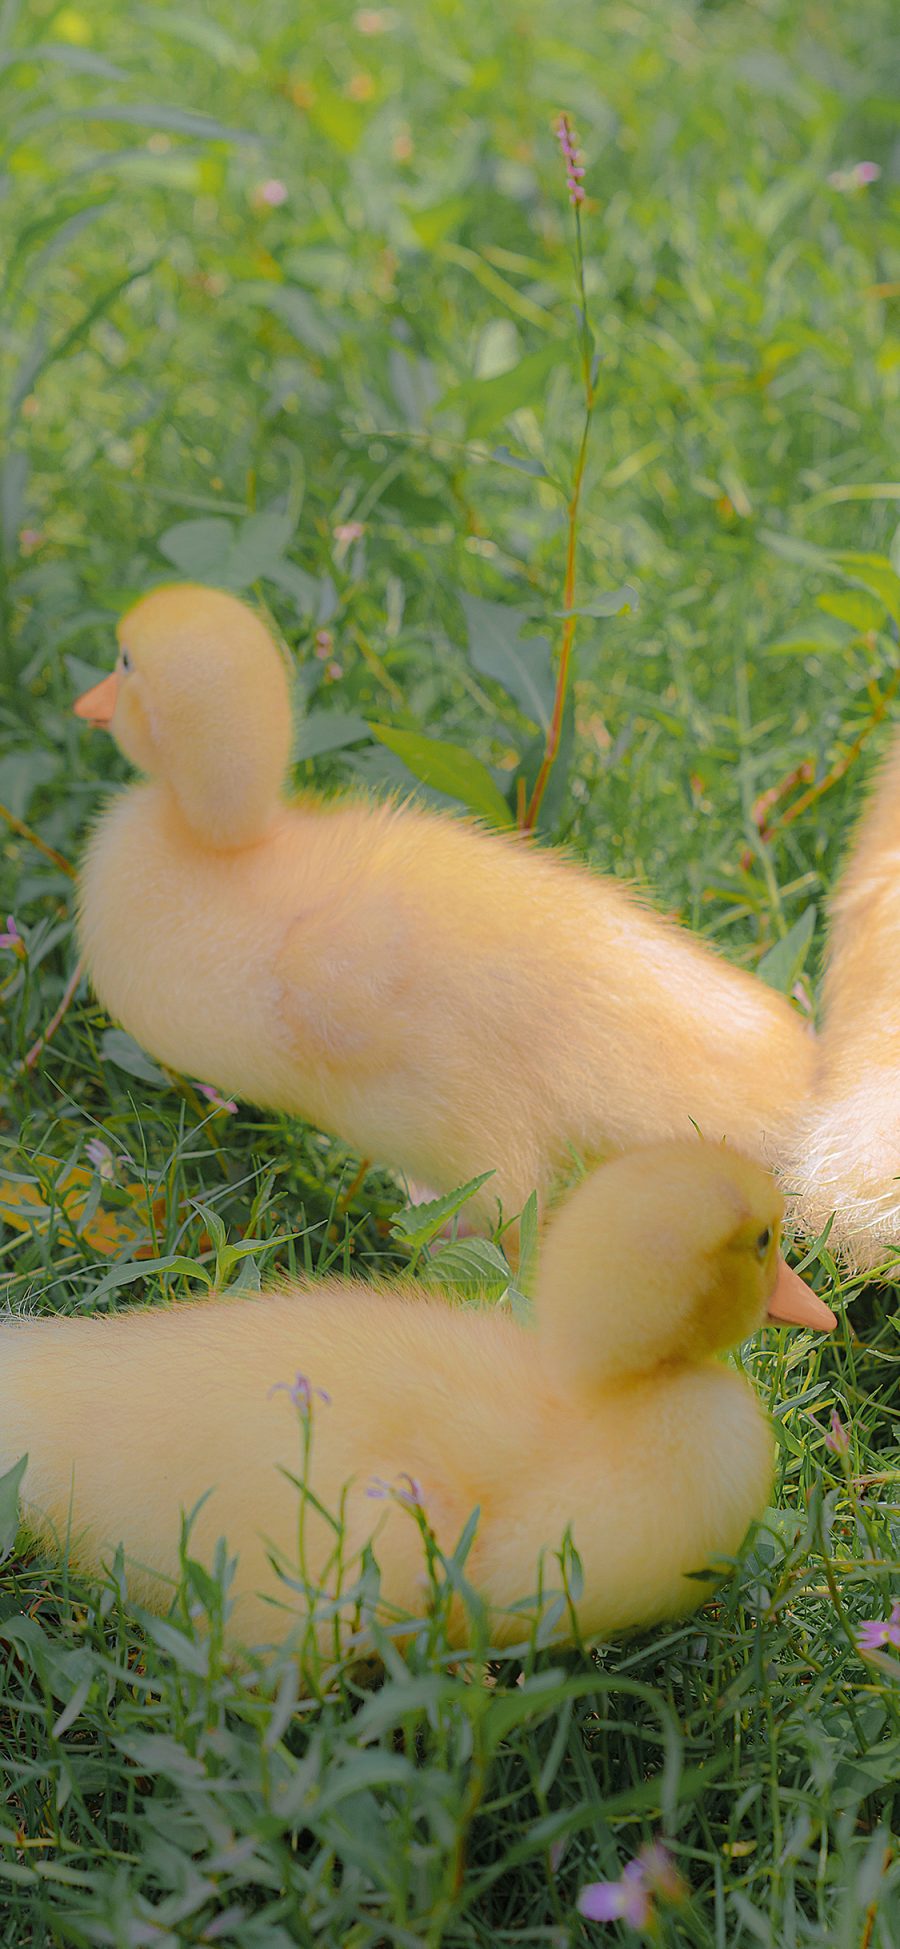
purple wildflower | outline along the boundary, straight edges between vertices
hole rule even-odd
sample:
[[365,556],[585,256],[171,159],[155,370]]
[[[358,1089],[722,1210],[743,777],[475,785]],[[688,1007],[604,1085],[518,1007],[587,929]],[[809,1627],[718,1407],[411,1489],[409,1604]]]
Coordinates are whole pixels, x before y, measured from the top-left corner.
[[230,1115],[237,1114],[238,1106],[233,1100],[225,1099],[220,1092],[211,1085],[203,1084],[197,1084],[198,1093],[208,1101],[217,1109]]
[[[393,1499],[410,1508],[421,1508],[423,1504],[421,1487],[415,1478],[405,1472],[398,1475],[395,1483],[390,1483],[380,1476],[373,1477],[366,1491],[368,1498],[377,1500]],[[409,1486],[405,1488],[396,1486],[404,1483]]]
[[13,915],[8,915],[6,930],[0,933],[0,947],[12,950],[21,957],[25,951],[24,944],[15,919]]
[[655,1899],[673,1903],[683,1900],[686,1890],[681,1877],[666,1849],[659,1843],[652,1843],[626,1866],[619,1881],[603,1881],[587,1885],[580,1892],[577,1902],[578,1911],[589,1920],[604,1922],[623,1920],[634,1929],[646,1929],[653,1924]]
[[652,1919],[653,1906],[640,1860],[634,1860],[626,1865],[619,1882],[598,1882],[582,1888],[577,1901],[578,1911],[589,1920],[605,1922],[623,1919],[633,1928],[646,1928]]
[[561,113],[557,122],[555,130],[562,152],[566,169],[570,203],[575,207],[584,201],[585,193],[582,180],[585,174],[585,168],[582,154],[577,145],[576,133],[566,113]]
[[85,1154],[102,1179],[109,1181],[114,1180],[116,1173],[116,1167],[112,1152],[107,1144],[99,1138],[95,1137],[89,1140],[85,1147]]
[[893,1604],[889,1620],[865,1620],[857,1629],[857,1642],[860,1650],[867,1651],[876,1650],[887,1644],[900,1649],[900,1599]]
[[292,1405],[307,1419],[311,1412],[313,1397],[321,1399],[326,1405],[330,1405],[331,1397],[323,1388],[313,1386],[304,1375],[298,1372],[293,1383],[281,1382],[274,1384],[269,1390],[269,1398],[278,1391],[287,1391]]
[[850,1444],[848,1431],[842,1422],[836,1409],[832,1409],[830,1419],[830,1430],[824,1434],[825,1446],[830,1452],[845,1458],[849,1453]]

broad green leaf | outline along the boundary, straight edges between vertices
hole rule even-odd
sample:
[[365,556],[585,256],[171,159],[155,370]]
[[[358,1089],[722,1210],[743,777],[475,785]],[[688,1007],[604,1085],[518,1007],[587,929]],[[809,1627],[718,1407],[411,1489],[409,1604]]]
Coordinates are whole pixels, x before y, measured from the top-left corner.
[[532,1192],[524,1205],[519,1222],[519,1257],[517,1282],[526,1292],[530,1287],[535,1273],[538,1238],[538,1209],[537,1192]]
[[238,524],[224,517],[202,517],[177,523],[161,536],[158,545],[161,553],[184,574],[199,581],[206,581],[238,590],[246,589],[259,579],[279,576],[283,565],[283,552],[291,537],[294,524],[291,516],[279,513],[264,512],[249,515]]
[[408,1249],[422,1249],[436,1237],[442,1228],[477,1192],[494,1175],[491,1170],[474,1178],[455,1190],[436,1199],[408,1206],[395,1213],[390,1234]]
[[541,402],[548,373],[569,355],[567,347],[560,341],[552,341],[506,371],[487,378],[471,380],[449,390],[437,404],[440,412],[461,408],[465,414],[467,435],[476,440],[521,407]]
[[277,567],[293,533],[294,523],[291,515],[272,512],[253,513],[239,524],[228,562],[228,580],[233,587],[247,588],[257,580],[268,576],[273,568]]
[[628,612],[637,607],[638,601],[638,590],[632,585],[624,585],[617,589],[601,592],[591,600],[579,603],[572,610],[555,612],[556,617],[561,620],[571,616],[579,617],[606,618]]
[[359,716],[338,711],[319,710],[311,713],[300,721],[294,746],[294,761],[298,762],[340,749],[370,738],[370,726]]
[[804,967],[815,928],[817,910],[815,905],[809,905],[785,936],[771,947],[758,963],[755,972],[766,983],[781,992],[789,995]]
[[499,683],[519,706],[525,716],[544,730],[549,726],[555,689],[549,644],[545,636],[522,636],[523,611],[460,591],[459,599],[466,618],[470,661],[477,671]]
[[293,598],[300,616],[313,618],[320,624],[326,623],[333,611],[329,601],[329,593],[334,591],[329,577],[319,578],[315,577],[291,561],[283,559],[273,563],[268,572],[269,578]]
[[465,198],[458,196],[451,196],[423,210],[411,212],[409,218],[411,229],[422,244],[429,249],[460,228],[467,215],[468,205]]
[[492,450],[490,457],[493,462],[537,478],[551,479],[542,463],[533,457],[516,454],[506,446],[500,445]]
[[101,1279],[87,1297],[93,1307],[109,1293],[136,1282],[164,1273],[168,1275],[183,1275],[192,1280],[197,1280],[209,1287],[212,1283],[211,1275],[196,1261],[180,1254],[170,1254],[156,1259],[134,1260],[114,1265]]
[[824,614],[786,632],[782,637],[765,647],[763,654],[767,656],[795,656],[843,651],[856,633],[852,626]]
[[895,622],[900,623],[900,578],[888,559],[877,555],[850,551],[841,551],[834,556],[834,561],[849,579],[861,585],[881,602]]
[[900,577],[886,557],[868,553],[852,551],[829,552],[799,539],[762,529],[759,538],[772,550],[787,559],[842,579],[867,590],[881,602],[895,622],[900,623]]
[[485,766],[465,749],[444,741],[429,739],[419,734],[369,722],[368,728],[372,735],[398,756],[412,773],[430,787],[460,801],[472,811],[494,825],[505,826],[511,823],[510,809]]
[[180,522],[168,529],[158,540],[159,551],[181,572],[192,579],[215,582],[222,580],[234,536],[234,523],[223,517],[206,517]]
[[427,1282],[466,1292],[480,1291],[494,1298],[508,1287],[510,1280],[510,1268],[502,1252],[490,1240],[475,1237],[452,1240],[440,1247],[431,1258],[423,1262],[418,1273]]
[[14,1545],[19,1525],[19,1496],[20,1486],[27,1466],[28,1456],[24,1455],[0,1477],[0,1560],[6,1557]]
[[60,772],[60,758],[54,753],[29,744],[0,758],[0,801],[18,818],[26,817],[31,798],[39,787],[46,784]]
[[857,591],[849,590],[824,593],[816,598],[818,607],[827,614],[851,625],[857,632],[879,631],[884,626],[884,605],[878,598],[863,590]]
[[170,1080],[129,1034],[119,1029],[111,1029],[104,1032],[101,1042],[101,1055],[103,1060],[112,1062],[121,1069],[156,1088],[170,1088]]

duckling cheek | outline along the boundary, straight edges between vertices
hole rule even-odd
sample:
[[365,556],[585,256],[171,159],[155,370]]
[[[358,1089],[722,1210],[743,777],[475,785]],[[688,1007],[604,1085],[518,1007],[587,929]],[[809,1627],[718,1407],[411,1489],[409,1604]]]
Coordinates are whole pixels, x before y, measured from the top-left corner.
[[155,743],[141,691],[140,677],[132,676],[120,688],[110,728],[123,754],[143,773],[151,774],[158,769],[155,752]]

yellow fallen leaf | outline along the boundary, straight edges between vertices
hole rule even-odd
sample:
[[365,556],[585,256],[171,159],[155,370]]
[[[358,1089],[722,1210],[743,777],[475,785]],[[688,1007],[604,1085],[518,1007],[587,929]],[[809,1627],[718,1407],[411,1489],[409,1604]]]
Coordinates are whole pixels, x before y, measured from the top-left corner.
[[165,1223],[165,1199],[149,1200],[144,1184],[129,1184],[121,1188],[131,1208],[109,1210],[100,1202],[90,1217],[82,1220],[95,1180],[93,1171],[73,1164],[60,1172],[59,1161],[41,1154],[32,1160],[35,1169],[52,1182],[52,1205],[40,1183],[0,1174],[0,1218],[15,1230],[42,1232],[48,1228],[54,1211],[62,1240],[70,1244],[79,1238],[102,1256],[113,1256],[136,1244],[135,1258],[155,1256],[156,1246],[151,1242],[155,1224],[157,1232]]

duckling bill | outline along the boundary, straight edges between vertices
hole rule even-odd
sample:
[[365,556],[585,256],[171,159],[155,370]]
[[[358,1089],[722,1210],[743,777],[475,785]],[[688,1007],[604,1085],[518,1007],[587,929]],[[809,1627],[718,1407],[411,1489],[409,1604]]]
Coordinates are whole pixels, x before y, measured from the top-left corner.
[[[494,1643],[520,1642],[529,1622],[518,1605],[538,1588],[537,1559],[545,1555],[545,1587],[553,1584],[553,1557],[569,1528],[583,1565],[583,1589],[574,1606],[580,1637],[603,1637],[688,1613],[709,1589],[691,1575],[738,1551],[748,1526],[770,1499],[774,1438],[753,1386],[717,1356],[761,1327],[768,1312],[829,1331],[835,1315],[778,1260],[782,1200],[770,1177],[755,1164],[695,1139],[622,1156],[585,1179],[550,1223],[543,1241],[533,1330],[500,1308],[456,1309],[405,1286],[373,1289],[345,1280],[301,1281],[257,1297],[224,1297],[103,1317],[13,1322],[0,1327],[0,1470],[28,1451],[24,1510],[30,1530],[47,1541],[66,1539],[73,1562],[95,1572],[123,1542],[131,1597],[164,1610],[178,1567],[180,1515],[202,1502],[191,1536],[191,1555],[210,1565],[220,1536],[238,1553],[228,1631],[232,1642],[265,1646],[286,1638],[308,1613],[297,1561],[300,1405],[311,1417],[304,1575],[335,1596],[334,1532],[318,1511],[343,1512],[342,1582],[350,1590],[370,1540],[381,1571],[380,1601],[388,1615],[420,1616],[424,1552],[414,1501],[446,1553],[453,1550],[474,1508],[481,1512],[465,1575],[487,1605]],[[450,1620],[453,1642],[465,1644],[468,1618],[460,1607]],[[332,1621],[321,1625],[323,1651],[333,1644]],[[353,1621],[349,1604],[341,1624],[346,1642]]]
[[75,706],[82,718],[106,726],[144,778],[116,797],[102,813],[87,849],[78,892],[81,947],[99,1000],[155,1058],[249,1101],[302,1116],[350,1141],[361,1152],[440,1190],[492,1171],[471,1212],[477,1222],[517,1213],[536,1186],[542,1201],[574,1153],[586,1159],[697,1129],[776,1165],[812,1080],[814,1041],[788,1001],[655,913],[625,887],[516,837],[411,805],[284,795],[292,734],[287,668],[261,618],[233,596],[188,584],[156,590],[124,616],[116,671]]

